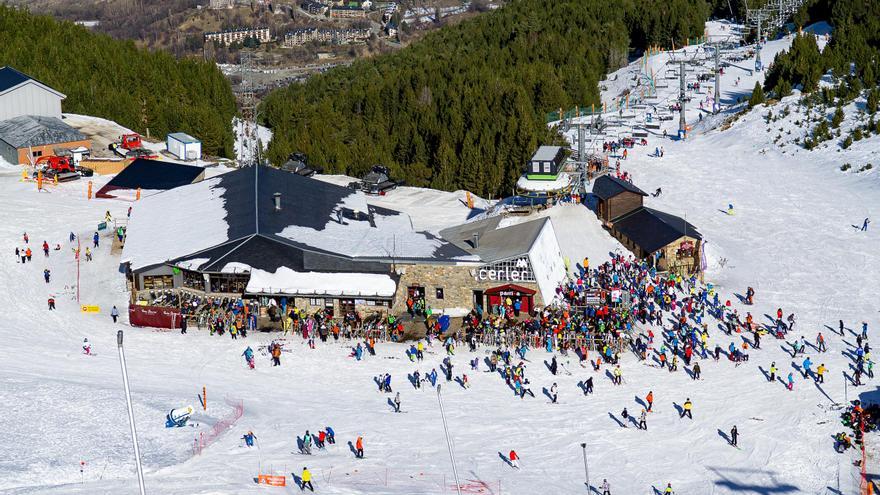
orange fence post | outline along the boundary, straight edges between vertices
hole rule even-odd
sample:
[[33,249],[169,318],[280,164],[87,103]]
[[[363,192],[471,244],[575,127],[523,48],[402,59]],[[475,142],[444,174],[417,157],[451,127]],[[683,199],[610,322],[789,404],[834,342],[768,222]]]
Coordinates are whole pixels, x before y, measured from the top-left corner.
[[203,409],[206,410],[207,410],[207,403],[206,390],[206,386],[203,386]]
[[140,200],[141,196],[141,189],[142,188],[138,187],[136,193],[136,200]]
[[38,171],[37,180],[37,186],[38,190],[41,190],[42,188],[43,179],[43,175],[42,171]]
[[87,198],[88,200],[92,199],[93,183],[92,181],[88,181]]

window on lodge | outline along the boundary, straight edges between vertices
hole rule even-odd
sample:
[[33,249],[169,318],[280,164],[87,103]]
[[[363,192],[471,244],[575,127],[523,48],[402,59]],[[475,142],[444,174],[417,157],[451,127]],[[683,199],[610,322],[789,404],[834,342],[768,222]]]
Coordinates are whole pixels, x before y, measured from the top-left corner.
[[211,292],[228,293],[243,293],[245,290],[250,277],[250,274],[210,274],[210,280]]
[[551,170],[552,162],[546,161],[544,162],[543,163],[543,168],[545,173],[551,173]]
[[203,291],[205,290],[205,285],[204,276],[200,273],[186,270],[182,270],[183,278],[183,286],[185,287]]
[[156,275],[154,276],[144,276],[143,281],[143,289],[168,289],[173,288],[173,275]]
[[540,173],[541,171],[541,166],[540,162],[532,162],[532,172],[535,173]]

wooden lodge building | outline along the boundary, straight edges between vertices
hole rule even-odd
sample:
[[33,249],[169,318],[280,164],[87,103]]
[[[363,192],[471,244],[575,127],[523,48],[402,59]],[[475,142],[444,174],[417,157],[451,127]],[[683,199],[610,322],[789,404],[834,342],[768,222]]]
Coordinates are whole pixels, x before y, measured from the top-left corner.
[[596,200],[596,214],[610,233],[614,236],[640,259],[646,259],[659,270],[670,271],[684,275],[702,272],[702,237],[695,227],[682,218],[644,206],[644,198],[648,195],[633,184],[615,177],[605,175],[596,180],[593,186],[593,194]]

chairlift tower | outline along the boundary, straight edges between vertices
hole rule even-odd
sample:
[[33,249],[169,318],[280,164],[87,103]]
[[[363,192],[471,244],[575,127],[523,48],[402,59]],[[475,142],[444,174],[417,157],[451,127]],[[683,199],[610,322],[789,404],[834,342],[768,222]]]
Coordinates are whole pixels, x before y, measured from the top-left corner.
[[746,11],[746,25],[757,30],[757,37],[755,67],[755,71],[761,71],[763,67],[760,56],[762,36],[762,28],[768,30],[781,28],[793,14],[797,12],[804,3],[804,0],[779,0],[777,1],[772,1],[760,9],[750,9],[747,1],[745,1]]
[[241,115],[241,125],[243,129],[241,140],[242,146],[240,151],[239,166],[250,166],[260,163],[261,145],[258,138],[256,121],[257,119],[255,87],[252,78],[252,60],[251,53],[246,50],[240,50],[240,59],[239,72],[241,80],[238,93],[239,106]]
[[679,63],[680,81],[680,93],[679,97],[680,113],[679,132],[678,130],[679,139],[685,139],[686,137],[687,129],[685,111],[686,99],[686,82],[685,61],[681,60]]

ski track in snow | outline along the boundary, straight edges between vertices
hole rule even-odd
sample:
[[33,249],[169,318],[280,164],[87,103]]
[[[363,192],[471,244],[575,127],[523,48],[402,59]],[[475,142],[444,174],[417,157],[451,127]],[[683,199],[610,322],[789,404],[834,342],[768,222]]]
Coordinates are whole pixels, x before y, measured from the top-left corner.
[[[461,349],[453,359],[456,374],[468,372],[472,389],[444,384],[444,403],[461,478],[471,486],[481,479],[490,489],[479,493],[532,494],[538,485],[545,494],[585,492],[581,442],[586,442],[592,486],[607,477],[614,493],[640,494],[672,484],[678,494],[801,493],[855,493],[854,451],[836,455],[831,435],[844,429],[831,405],[876,389],[872,381],[860,389],[844,388],[845,341],[823,327],[843,319],[852,330],[865,318],[875,333],[880,326],[874,289],[878,281],[877,222],[865,234],[850,227],[880,211],[880,185],[877,174],[843,174],[837,168],[850,155],[830,149],[784,155],[770,147],[760,111],[753,111],[724,132],[694,133],[687,142],[665,142],[666,154],[661,160],[646,156],[656,143],[635,150],[622,165],[646,192],[662,186],[662,196],[647,199],[647,205],[687,217],[708,240],[709,280],[743,312],[749,309],[760,323],[778,307],[799,317],[794,337],[826,334],[829,351],[812,359],[830,368],[823,392],[809,380],[797,379],[794,391],[767,382],[761,373],[775,360],[783,377],[793,368],[783,343],[767,336],[746,364],[702,362],[703,381],[640,364],[630,354],[623,358],[624,384],[615,388],[604,375],[560,358],[573,375],[551,376],[542,362],[552,355],[540,350],[529,351],[527,368],[537,399],[519,400],[495,374],[465,371],[472,355]],[[125,281],[104,237],[92,263],[81,263],[81,302],[101,305],[100,315],[81,314],[73,298],[76,269],[66,235],[73,230],[87,242],[106,210],[123,217],[129,202],[85,199],[85,181],[62,184],[39,194],[15,172],[0,171],[0,197],[5,199],[0,234],[6,254],[0,258],[0,295],[11,309],[0,324],[5,343],[0,349],[0,426],[7,443],[0,453],[0,492],[15,494],[117,494],[137,491],[114,333],[126,331],[126,354],[149,493],[212,494],[262,493],[252,480],[258,471],[289,475],[309,466],[318,492],[330,494],[453,494],[451,470],[433,388],[412,389],[405,374],[438,368],[443,355],[436,345],[419,366],[406,361],[403,345],[379,344],[377,356],[355,363],[342,344],[321,345],[313,351],[294,338],[278,369],[257,352],[257,370],[246,370],[240,352],[267,342],[271,336],[260,334],[235,342],[191,328],[187,336],[125,326]],[[199,457],[189,458],[193,437],[231,412],[223,397],[244,399],[245,415]],[[196,428],[164,429],[164,415],[171,408],[194,404],[203,385],[208,388],[208,412],[198,411]],[[309,457],[296,454],[296,436],[329,425],[336,429],[338,444]],[[656,412],[648,415],[648,431],[619,427],[616,420],[624,406],[636,417],[646,391],[654,390]],[[391,371],[393,389],[401,392],[403,414],[390,413],[389,395],[378,393],[371,377]],[[11,253],[28,231],[35,260],[27,266],[16,263]],[[355,461],[346,443],[363,434],[367,459]],[[522,470],[512,470],[497,457],[513,448],[522,456]],[[674,406],[689,397],[694,402],[694,420],[679,419]],[[741,450],[730,448],[718,433],[739,426]],[[751,285],[756,289],[755,307],[745,308],[735,298]],[[559,383],[560,404],[550,406],[540,389]],[[64,248],[45,261],[39,248],[43,238]],[[594,375],[595,394],[584,398],[576,383]],[[257,448],[243,449],[239,437],[249,429],[257,434]],[[880,138],[859,142],[858,157],[880,148]],[[711,327],[710,348],[731,340]],[[108,315],[113,303],[122,310],[121,324],[113,325]],[[88,337],[97,356],[81,356],[82,337]],[[46,311],[47,295],[56,295],[58,311]],[[52,269],[52,284],[42,282],[44,267]],[[732,202],[735,216],[722,212]],[[300,492],[292,485],[278,493]],[[86,462],[82,484],[79,466]]]

